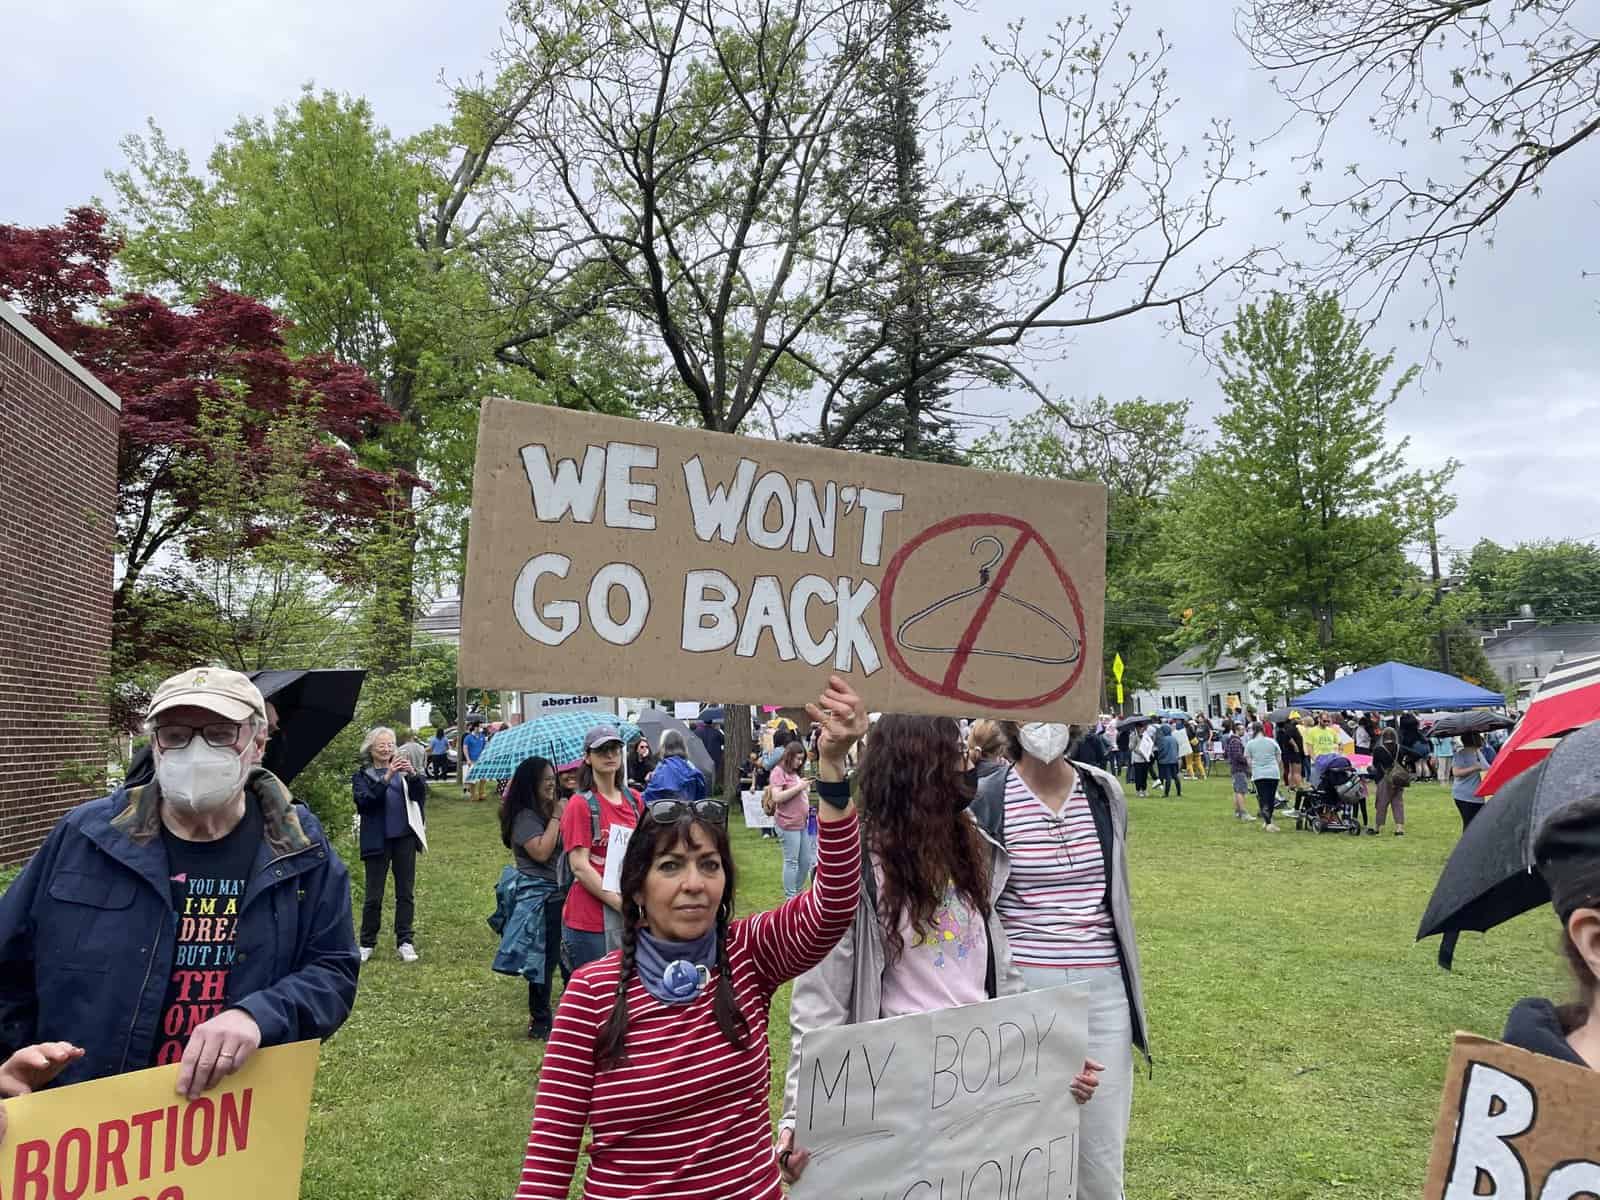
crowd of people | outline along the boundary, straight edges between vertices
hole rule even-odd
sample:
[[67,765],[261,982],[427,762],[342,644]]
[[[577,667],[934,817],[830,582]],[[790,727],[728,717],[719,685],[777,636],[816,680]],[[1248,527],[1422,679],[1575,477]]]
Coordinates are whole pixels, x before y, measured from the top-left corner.
[[[1028,990],[1079,984],[1089,993],[1088,1056],[1066,1089],[1080,1108],[1077,1187],[1084,1200],[1121,1200],[1135,1061],[1151,1044],[1131,894],[1125,772],[1145,794],[1153,762],[1165,794],[1225,763],[1240,820],[1253,790],[1263,826],[1271,828],[1280,785],[1305,778],[1357,736],[1380,770],[1378,820],[1404,814],[1386,774],[1436,762],[1468,821],[1493,746],[1471,734],[1445,748],[1426,743],[1420,724],[1339,718],[1108,722],[1088,727],[886,714],[873,723],[847,682],[834,675],[811,707],[809,734],[793,730],[753,756],[746,780],[765,791],[783,848],[785,902],[769,912],[740,913],[726,808],[670,731],[657,748],[629,746],[613,724],[589,730],[578,763],[524,759],[502,791],[497,834],[511,857],[496,888],[494,970],[527,980],[530,1037],[547,1042],[516,1197],[566,1198],[588,1134],[587,1196],[775,1197],[809,1167],[793,1136],[800,1041],[808,1030],[949,1008]],[[204,667],[166,680],[149,706],[153,777],[69,812],[0,901],[0,1097],[177,1062],[179,1093],[196,1097],[244,1065],[259,1047],[333,1034],[350,1014],[362,966],[376,945],[391,875],[398,955],[417,962],[414,889],[418,851],[426,848],[427,773],[439,751],[380,727],[367,731],[352,782],[367,889],[358,938],[345,865],[314,817],[261,762],[268,742],[268,705],[246,676]],[[1537,848],[1580,994],[1576,1005],[1526,1000],[1509,1015],[1507,1041],[1600,1068],[1600,797],[1547,825]],[[775,1136],[769,1106],[769,1020],[780,986],[792,980],[787,1086]]]
[[[1101,717],[1095,725],[1077,730],[1071,757],[1103,767],[1131,784],[1137,797],[1148,797],[1158,785],[1163,797],[1182,797],[1183,781],[1208,779],[1214,765],[1226,770],[1233,783],[1235,820],[1260,823],[1265,832],[1279,832],[1274,814],[1294,806],[1297,790],[1316,786],[1322,765],[1345,753],[1365,756],[1360,815],[1367,834],[1377,835],[1393,817],[1395,836],[1405,836],[1405,789],[1420,780],[1448,785],[1465,829],[1483,805],[1475,790],[1507,736],[1504,730],[1434,737],[1419,715],[1410,711],[1388,716],[1373,713],[1289,712],[1276,719],[1246,708],[1215,719],[1207,716]],[[1375,794],[1376,824],[1371,823],[1366,789]]]

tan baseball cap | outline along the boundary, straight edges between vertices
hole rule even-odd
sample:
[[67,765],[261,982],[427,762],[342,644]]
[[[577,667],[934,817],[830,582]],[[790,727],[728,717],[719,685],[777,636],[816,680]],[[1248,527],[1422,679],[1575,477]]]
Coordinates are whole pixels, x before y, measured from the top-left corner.
[[246,675],[226,668],[200,667],[172,676],[159,685],[152,699],[146,719],[153,719],[162,712],[178,707],[191,706],[207,709],[228,720],[243,722],[253,717],[265,720],[265,702],[258,688]]

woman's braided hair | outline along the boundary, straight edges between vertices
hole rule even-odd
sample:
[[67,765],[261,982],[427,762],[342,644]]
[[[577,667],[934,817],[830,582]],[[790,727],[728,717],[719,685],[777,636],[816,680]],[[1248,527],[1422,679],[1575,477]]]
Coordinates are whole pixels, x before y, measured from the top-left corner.
[[715,1021],[728,1042],[740,1051],[749,1047],[749,1023],[739,1008],[734,990],[728,945],[735,890],[735,866],[727,833],[721,826],[689,814],[670,824],[660,824],[646,816],[630,841],[621,870],[619,890],[623,898],[623,924],[620,967],[612,1011],[598,1038],[595,1058],[597,1067],[621,1066],[627,1062],[628,995],[636,973],[637,941],[645,914],[633,898],[641,890],[657,856],[677,846],[692,848],[696,830],[714,845],[723,865],[724,891],[716,913],[717,972],[713,1005]]

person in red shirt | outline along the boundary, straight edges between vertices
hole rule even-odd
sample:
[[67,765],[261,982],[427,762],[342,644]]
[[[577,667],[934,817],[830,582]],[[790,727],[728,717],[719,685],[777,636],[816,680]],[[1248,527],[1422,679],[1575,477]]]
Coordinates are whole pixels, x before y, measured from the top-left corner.
[[[623,740],[615,726],[598,725],[585,736],[583,764],[579,771],[578,790],[567,802],[561,821],[561,843],[567,855],[573,879],[563,910],[563,953],[568,973],[595,960],[620,943],[622,899],[618,894],[603,887],[607,853],[613,827],[636,828],[641,808],[640,796],[626,785]],[[598,803],[599,820],[596,832],[591,797]]]
[[844,768],[846,753],[869,728],[864,704],[841,678],[834,675],[810,715],[824,725],[819,767],[821,802],[819,859],[815,885],[774,910],[734,920],[734,866],[719,801],[666,798],[651,804],[630,841],[621,872],[622,947],[575,972],[567,985],[544,1056],[517,1200],[567,1200],[586,1126],[591,1132],[585,1200],[678,1196],[739,1200],[781,1200],[779,1173],[771,1135],[768,1015],[775,991],[828,955],[853,921],[860,887],[861,842]]

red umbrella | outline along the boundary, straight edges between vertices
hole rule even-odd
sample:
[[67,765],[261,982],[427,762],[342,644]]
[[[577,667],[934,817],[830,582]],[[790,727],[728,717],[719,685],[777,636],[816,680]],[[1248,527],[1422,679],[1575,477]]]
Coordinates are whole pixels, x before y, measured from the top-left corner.
[[1497,754],[1494,762],[1481,781],[1477,794],[1484,797],[1493,794],[1512,778],[1543,760],[1566,734],[1600,719],[1600,654],[1574,660],[1559,667],[1545,677],[1518,727]]

